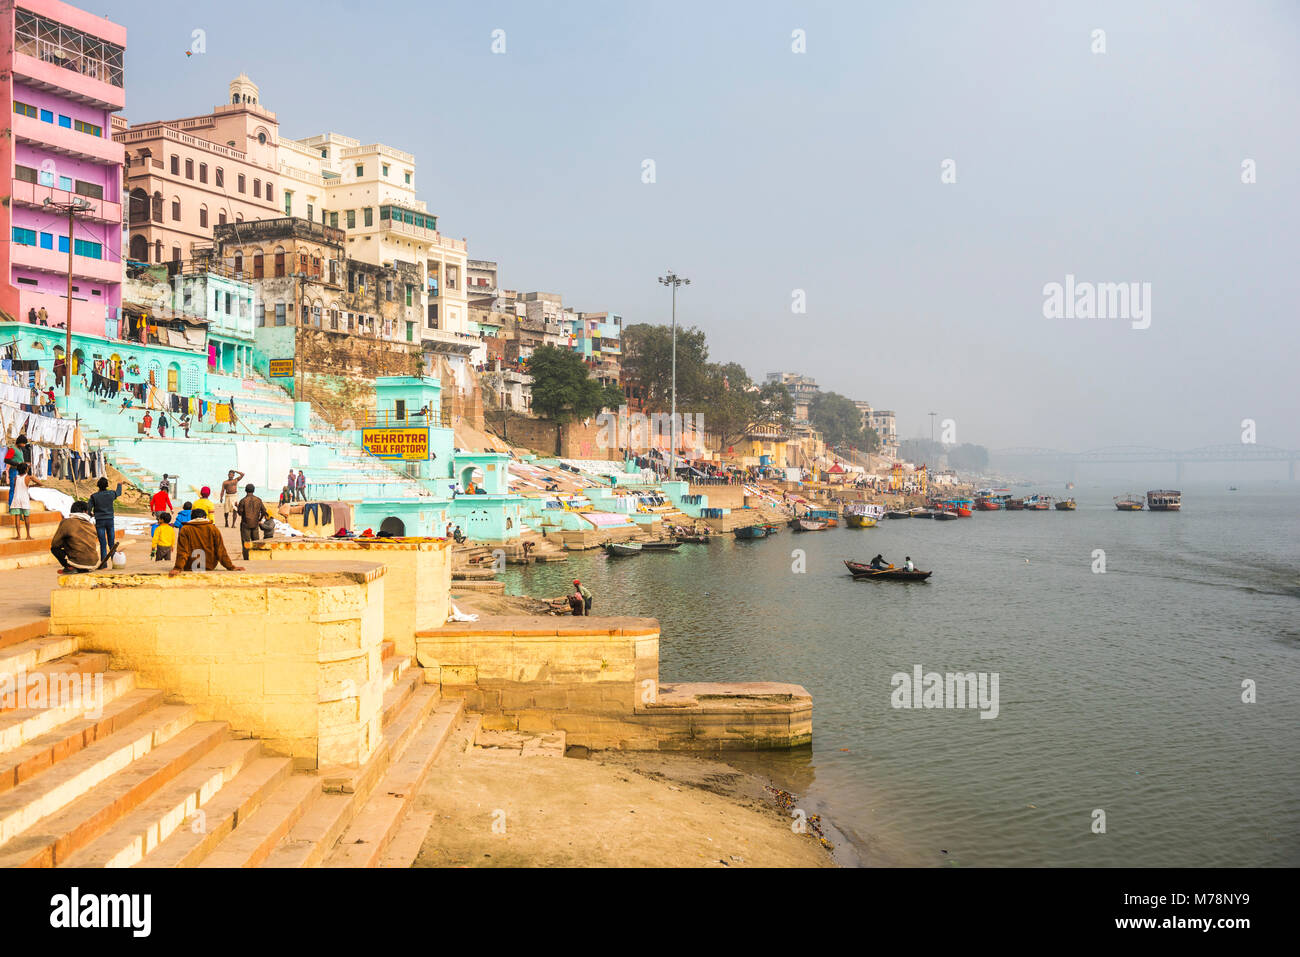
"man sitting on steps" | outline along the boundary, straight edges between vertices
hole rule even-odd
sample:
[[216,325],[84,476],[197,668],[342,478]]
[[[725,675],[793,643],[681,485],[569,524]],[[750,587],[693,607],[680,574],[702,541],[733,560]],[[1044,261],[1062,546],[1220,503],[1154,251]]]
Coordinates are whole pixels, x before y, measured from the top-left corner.
[[204,510],[195,508],[192,512],[191,517],[181,528],[176,547],[175,564],[168,576],[174,576],[184,571],[204,571],[213,570],[219,564],[229,570],[240,571],[243,567],[234,565],[225,548],[219,528],[208,518]]

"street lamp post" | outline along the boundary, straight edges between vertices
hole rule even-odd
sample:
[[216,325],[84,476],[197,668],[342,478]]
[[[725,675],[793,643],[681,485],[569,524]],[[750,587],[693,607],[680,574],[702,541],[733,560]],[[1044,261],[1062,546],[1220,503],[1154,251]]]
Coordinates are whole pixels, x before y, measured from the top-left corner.
[[683,285],[689,285],[692,280],[679,277],[670,270],[667,275],[659,278],[660,283],[672,287],[672,347],[671,351],[672,359],[670,429],[669,479],[675,478],[676,438],[677,421],[676,416],[676,328],[675,305],[677,287]]
[[931,444],[933,447],[934,441],[934,434],[935,418],[938,413],[931,411],[933,412],[928,413],[931,419]]
[[74,197],[72,202],[66,203],[55,202],[48,195],[43,202],[44,207],[68,212],[68,254],[67,299],[64,363],[64,395],[70,397],[72,373],[72,321],[73,283],[74,217],[75,212],[89,208],[90,202],[80,197]]

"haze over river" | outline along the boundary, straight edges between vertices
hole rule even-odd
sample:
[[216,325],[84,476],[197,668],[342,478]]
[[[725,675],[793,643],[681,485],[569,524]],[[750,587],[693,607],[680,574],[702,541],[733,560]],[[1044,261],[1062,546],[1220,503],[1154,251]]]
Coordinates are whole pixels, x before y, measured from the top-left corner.
[[[1077,498],[1078,512],[982,512],[962,521],[884,520],[875,529],[826,531],[683,547],[677,552],[611,560],[601,552],[573,553],[569,562],[506,569],[508,592],[558,596],[576,576],[595,592],[595,613],[656,616],[662,623],[662,680],[774,680],[802,684],[814,698],[814,745],[796,752],[726,756],[798,794],[800,807],[830,818],[839,859],[847,864],[949,866],[1300,866],[1300,490],[1295,483],[1185,486],[1181,513],[1119,513],[1111,496],[1147,485],[1105,483],[1063,492],[1059,485],[1031,490]],[[998,715],[982,720],[978,710],[892,708],[892,676],[919,665],[927,672],[998,672]],[[905,555],[935,574],[928,583],[853,582],[840,561],[869,559],[878,552],[900,565]],[[1243,680],[1257,685],[1257,703],[1242,703]],[[806,572],[794,572],[793,549],[806,552]],[[1097,809],[1105,813],[1105,834],[1092,832]],[[1105,551],[1105,573],[1094,573],[1096,548]]]

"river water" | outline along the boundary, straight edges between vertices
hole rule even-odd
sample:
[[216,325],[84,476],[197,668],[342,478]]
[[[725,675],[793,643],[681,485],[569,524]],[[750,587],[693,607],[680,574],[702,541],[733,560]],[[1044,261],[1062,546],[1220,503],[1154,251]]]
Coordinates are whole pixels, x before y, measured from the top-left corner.
[[[577,576],[595,592],[597,613],[658,617],[662,625],[661,680],[774,680],[802,684],[814,697],[814,744],[798,751],[726,756],[800,796],[800,806],[833,822],[837,857],[845,864],[944,866],[1300,866],[1300,492],[1293,483],[1262,483],[1229,493],[1224,485],[1185,488],[1181,513],[1119,513],[1110,498],[1129,486],[1079,487],[1077,512],[982,512],[961,521],[883,520],[875,529],[838,529],[746,542],[733,540],[622,559],[574,552],[568,562],[507,569],[509,593],[557,596]],[[983,720],[978,710],[893,708],[891,679],[920,665],[925,672],[997,673],[998,714]],[[868,560],[877,553],[935,571],[929,583],[853,582],[840,561]],[[1245,681],[1255,684],[1256,703],[1242,702]]]

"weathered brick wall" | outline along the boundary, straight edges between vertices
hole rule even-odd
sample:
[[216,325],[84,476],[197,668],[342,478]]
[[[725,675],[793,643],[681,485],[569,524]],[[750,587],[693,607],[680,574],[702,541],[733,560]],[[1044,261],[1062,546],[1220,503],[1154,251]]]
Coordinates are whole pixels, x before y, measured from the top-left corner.
[[347,419],[357,422],[375,407],[374,380],[378,376],[419,375],[421,362],[420,349],[417,343],[397,342],[306,327],[298,327],[296,349],[303,376],[303,396],[327,420],[339,426]]
[[558,457],[584,459],[621,459],[618,448],[602,448],[601,443],[602,430],[596,423],[594,417],[585,426],[581,420],[561,426],[549,419],[533,418],[513,414],[508,417],[503,434],[501,413],[489,410],[485,416],[490,429],[513,445],[531,449],[545,456],[557,455],[556,435],[558,430],[561,436]]

